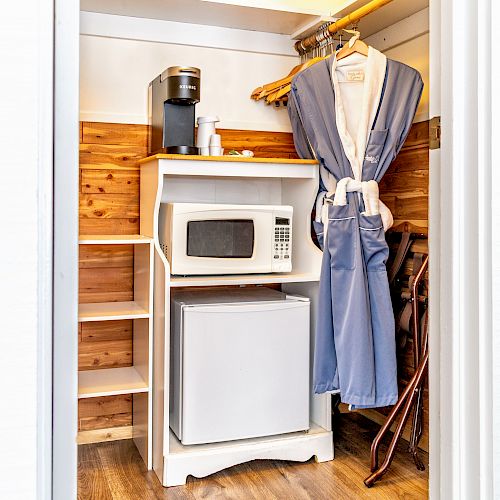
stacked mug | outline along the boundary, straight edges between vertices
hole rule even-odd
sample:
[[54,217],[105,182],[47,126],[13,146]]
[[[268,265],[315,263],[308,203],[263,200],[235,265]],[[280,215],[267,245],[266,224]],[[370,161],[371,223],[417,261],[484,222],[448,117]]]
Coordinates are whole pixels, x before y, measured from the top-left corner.
[[196,145],[199,149],[200,154],[206,156],[220,156],[223,154],[223,150],[221,146],[221,135],[216,134],[215,123],[220,121],[218,117],[214,116],[212,117],[198,117],[197,121],[198,125]]

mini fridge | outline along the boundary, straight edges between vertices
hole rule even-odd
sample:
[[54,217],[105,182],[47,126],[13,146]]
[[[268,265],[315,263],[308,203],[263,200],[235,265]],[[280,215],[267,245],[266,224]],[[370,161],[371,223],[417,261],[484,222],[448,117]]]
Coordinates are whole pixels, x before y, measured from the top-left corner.
[[183,445],[212,443],[302,431],[309,429],[310,357],[310,304],[307,298],[292,296],[262,287],[250,289],[227,289],[223,291],[177,292],[173,298],[171,315],[170,388],[170,427]]

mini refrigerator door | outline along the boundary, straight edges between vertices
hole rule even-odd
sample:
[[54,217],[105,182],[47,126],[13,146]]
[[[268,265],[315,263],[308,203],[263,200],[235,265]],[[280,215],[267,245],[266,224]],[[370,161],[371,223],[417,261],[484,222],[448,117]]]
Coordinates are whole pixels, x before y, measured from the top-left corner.
[[177,344],[181,358],[177,365],[179,372],[176,401],[178,413],[173,429],[183,444],[197,444],[218,442],[301,431],[309,428],[309,300],[287,296],[286,300],[275,301],[197,305],[182,305],[182,321],[174,323],[181,329]]

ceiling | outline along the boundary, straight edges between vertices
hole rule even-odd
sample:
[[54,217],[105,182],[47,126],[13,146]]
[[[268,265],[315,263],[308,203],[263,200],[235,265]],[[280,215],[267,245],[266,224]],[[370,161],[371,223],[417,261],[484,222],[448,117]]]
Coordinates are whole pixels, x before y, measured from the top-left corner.
[[[226,4],[229,0],[103,0],[81,0],[81,10],[85,11],[180,22],[283,34],[291,34],[301,27],[317,20],[319,15],[324,11],[327,4],[332,10],[331,15],[339,17],[353,11],[357,7],[366,4],[368,0],[318,0],[314,1],[294,0],[237,0]],[[363,37],[368,36],[415,13],[428,6],[428,0],[393,0],[390,4],[362,19],[359,24]]]

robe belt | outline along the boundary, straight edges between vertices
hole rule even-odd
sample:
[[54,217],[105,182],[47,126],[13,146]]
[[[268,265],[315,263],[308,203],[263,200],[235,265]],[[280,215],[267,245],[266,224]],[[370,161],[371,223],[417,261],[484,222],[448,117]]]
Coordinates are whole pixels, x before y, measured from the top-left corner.
[[324,226],[325,238],[328,230],[328,205],[343,206],[347,205],[347,192],[358,192],[362,194],[365,208],[363,215],[381,215],[384,231],[387,231],[393,224],[393,216],[389,209],[379,198],[379,189],[378,184],[375,180],[365,181],[359,181],[349,177],[345,177],[337,182],[335,193],[333,200],[329,197],[334,193],[326,192],[317,200],[317,210],[318,208],[318,202],[322,201],[321,218]]

